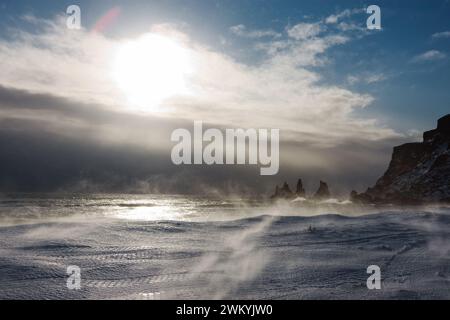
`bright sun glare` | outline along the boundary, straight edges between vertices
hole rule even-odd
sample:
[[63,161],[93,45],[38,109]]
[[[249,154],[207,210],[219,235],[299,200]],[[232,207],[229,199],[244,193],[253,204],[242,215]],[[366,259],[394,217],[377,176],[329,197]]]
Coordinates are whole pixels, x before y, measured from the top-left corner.
[[134,41],[127,43],[120,48],[115,61],[114,70],[114,77],[120,87],[125,93],[131,104],[140,108],[148,110],[157,110],[158,105],[164,100],[172,96],[188,93],[186,82],[186,78],[192,71],[192,66],[189,55],[189,51],[176,41],[170,38],[156,34],[148,34]]

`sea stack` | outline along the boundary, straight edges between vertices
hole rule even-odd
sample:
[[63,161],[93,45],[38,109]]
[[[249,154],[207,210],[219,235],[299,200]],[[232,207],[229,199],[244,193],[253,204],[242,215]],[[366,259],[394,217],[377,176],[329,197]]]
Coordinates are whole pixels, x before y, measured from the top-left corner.
[[327,184],[326,182],[320,181],[320,185],[319,188],[312,198],[317,199],[323,199],[330,198],[331,195]]
[[284,182],[283,186],[280,189],[277,185],[276,187],[275,194],[271,196],[271,199],[290,199],[294,197],[295,196],[293,192],[291,190],[287,182]]
[[297,197],[300,197],[305,198],[306,196],[306,192],[304,188],[303,189],[302,179],[299,179],[297,183],[296,194]]

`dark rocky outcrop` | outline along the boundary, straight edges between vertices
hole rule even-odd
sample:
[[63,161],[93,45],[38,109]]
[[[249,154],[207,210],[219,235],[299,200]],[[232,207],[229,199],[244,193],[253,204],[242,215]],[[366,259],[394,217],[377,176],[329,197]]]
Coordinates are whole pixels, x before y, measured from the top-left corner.
[[[271,197],[272,200],[284,199],[288,200],[293,199],[297,197],[306,198],[306,192],[303,186],[302,179],[299,179],[297,183],[296,190],[295,194],[290,188],[286,181],[282,187],[276,186],[275,193]],[[331,197],[330,192],[327,183],[320,181],[320,186],[319,188],[312,198],[314,200],[321,200],[326,199]]]
[[356,200],[358,196],[358,193],[354,190],[352,190],[350,194],[350,200]]
[[294,198],[295,196],[295,195],[291,190],[286,181],[280,189],[277,185],[276,187],[275,194],[271,196],[271,199],[287,199]]
[[302,179],[299,179],[297,183],[296,194],[296,196],[304,198],[306,197],[306,192],[304,188],[303,187]]
[[352,192],[351,199],[356,202],[371,203],[389,203],[412,204],[438,202],[450,202],[450,114],[438,120],[438,125],[436,129],[424,133],[423,138],[423,142],[417,143],[408,143],[394,148],[392,158],[387,171],[376,183],[374,187],[368,189],[365,193],[359,194]]
[[318,190],[316,192],[313,197],[315,199],[323,199],[330,198],[331,195],[327,184],[326,182],[320,181],[320,185]]

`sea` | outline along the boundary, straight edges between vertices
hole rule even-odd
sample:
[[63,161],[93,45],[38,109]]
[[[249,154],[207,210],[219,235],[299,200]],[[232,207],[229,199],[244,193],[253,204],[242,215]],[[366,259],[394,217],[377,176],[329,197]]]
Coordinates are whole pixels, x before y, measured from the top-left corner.
[[0,299],[99,299],[114,300],[215,299],[371,299],[450,299],[450,208],[442,205],[415,207],[363,206],[336,199],[314,202],[300,198],[290,201],[272,202],[259,198],[224,197],[146,194],[0,194]]

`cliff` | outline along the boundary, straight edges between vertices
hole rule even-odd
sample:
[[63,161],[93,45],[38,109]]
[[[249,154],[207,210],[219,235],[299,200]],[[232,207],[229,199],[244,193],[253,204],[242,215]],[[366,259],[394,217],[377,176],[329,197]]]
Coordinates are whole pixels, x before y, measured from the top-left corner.
[[375,186],[360,194],[352,192],[351,197],[353,201],[368,203],[390,203],[411,204],[445,202],[450,202],[450,114],[438,120],[438,124],[436,129],[423,133],[423,142],[415,143],[408,143],[394,148],[392,158],[388,168],[384,175],[376,182]]

